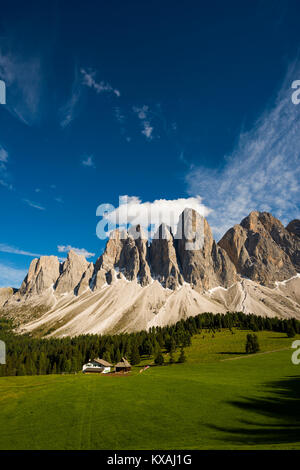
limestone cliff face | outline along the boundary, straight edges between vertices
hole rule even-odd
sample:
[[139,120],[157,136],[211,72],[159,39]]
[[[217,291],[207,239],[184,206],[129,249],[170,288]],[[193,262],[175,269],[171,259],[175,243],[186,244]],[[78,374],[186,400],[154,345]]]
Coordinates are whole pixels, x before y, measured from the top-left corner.
[[185,209],[180,217],[176,237],[178,258],[184,280],[192,285],[199,290],[204,290],[221,285],[227,287],[237,279],[236,269],[225,251],[214,241],[210,227],[205,218],[198,214],[195,210],[189,209]]
[[158,280],[163,287],[176,290],[186,282],[200,292],[219,286],[229,287],[242,276],[264,285],[271,286],[274,282],[288,279],[300,272],[300,251],[299,220],[294,220],[285,228],[280,221],[267,212],[252,212],[240,223],[229,229],[217,245],[214,239],[208,222],[193,209],[185,209],[181,215],[175,235],[162,223],[150,244],[139,225],[124,231],[115,230],[111,235],[104,251],[95,264],[87,262],[85,258],[71,250],[65,262],[61,264],[56,256],[43,256],[32,261],[27,275],[17,293],[11,296],[16,300],[49,292],[57,296],[70,293],[78,296],[89,290],[93,291],[113,283],[122,278],[139,283],[143,288]]
[[148,251],[147,240],[140,226],[139,225],[131,228],[128,232],[116,230],[112,233],[107,243],[104,253],[98,259],[95,265],[95,270],[93,276],[92,284],[94,289],[100,288],[106,282],[109,284],[113,282],[116,273],[122,274],[129,281],[137,280],[143,286],[148,285],[151,280],[150,268],[148,262]]
[[183,278],[178,265],[177,255],[176,253],[173,236],[169,228],[163,223],[159,228],[152,241],[150,248],[150,252],[149,256],[153,277],[159,281],[166,288],[174,289],[183,284]]
[[60,264],[58,258],[55,256],[42,256],[41,258],[33,260],[30,265],[28,273],[23,282],[18,293],[22,296],[27,295],[33,295],[40,294],[49,288],[54,286],[60,274]]
[[153,279],[157,279],[163,286],[174,290],[186,282],[201,290],[208,289],[219,285],[226,286],[231,285],[237,278],[236,269],[225,251],[214,242],[209,225],[206,220],[195,211],[187,208],[180,218],[175,238],[169,228],[162,223],[149,246],[140,226],[134,227],[127,232],[113,232],[104,252],[96,263],[92,283],[94,289],[101,287],[105,283],[112,283],[116,271],[130,281],[136,280],[143,286],[148,285]]
[[70,250],[67,257],[66,262],[65,260],[62,267],[62,271],[56,282],[55,286],[55,290],[58,294],[65,293],[73,291],[78,284],[87,269],[89,263],[86,260],[84,256],[77,254],[74,250]]
[[225,250],[234,264],[237,270],[241,275],[264,285],[270,286],[276,281],[288,279],[295,275],[300,271],[300,245],[298,237],[293,233],[284,228],[281,222],[270,214],[266,212],[259,212],[253,211],[241,223],[228,230],[218,244]]
[[10,299],[11,299],[15,292],[15,289],[11,288],[12,287],[8,287],[6,288],[0,288],[0,308]]
[[94,265],[92,262],[88,264],[87,268],[82,275],[82,276],[79,282],[76,286],[74,290],[75,295],[80,295],[91,287],[91,282],[94,271]]

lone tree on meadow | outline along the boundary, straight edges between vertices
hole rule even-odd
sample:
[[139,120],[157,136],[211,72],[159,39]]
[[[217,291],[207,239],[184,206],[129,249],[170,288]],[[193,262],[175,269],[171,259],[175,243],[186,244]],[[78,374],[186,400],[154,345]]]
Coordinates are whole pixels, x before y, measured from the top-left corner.
[[260,349],[258,341],[258,338],[256,334],[248,334],[247,336],[245,349],[247,354],[250,354],[258,352]]
[[186,362],[186,357],[183,346],[181,349],[180,355],[178,359],[179,364],[180,363],[182,363]]

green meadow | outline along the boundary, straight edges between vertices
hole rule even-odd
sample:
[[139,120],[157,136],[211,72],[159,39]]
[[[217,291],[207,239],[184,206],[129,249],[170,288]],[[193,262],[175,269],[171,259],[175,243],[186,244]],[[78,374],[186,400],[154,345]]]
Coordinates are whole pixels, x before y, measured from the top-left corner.
[[[193,336],[191,347],[185,349],[187,360],[184,364],[153,366],[140,374],[140,366],[134,367],[131,373],[123,376],[83,375],[62,375],[7,377],[0,378],[0,449],[211,449],[300,449],[300,367],[291,363],[292,341],[299,338],[288,339],[285,334],[272,332],[257,332],[262,352],[249,356],[244,353],[247,331],[236,330],[234,334],[227,330],[213,334],[209,333]],[[143,358],[142,364],[151,363],[152,358]],[[167,353],[164,360],[169,361]]]

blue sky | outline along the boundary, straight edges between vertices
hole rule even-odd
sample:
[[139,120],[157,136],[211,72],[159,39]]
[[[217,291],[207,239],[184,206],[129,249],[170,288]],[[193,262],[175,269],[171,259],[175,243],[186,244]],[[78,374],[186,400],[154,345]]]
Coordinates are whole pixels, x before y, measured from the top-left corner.
[[96,209],[99,204],[110,203],[118,207],[120,194],[134,197],[143,212],[145,203],[166,206],[162,200],[169,200],[177,209],[185,198],[187,207],[195,197],[212,226],[217,239],[231,226],[254,209],[270,211],[286,222],[299,216],[299,197],[300,107],[291,102],[291,82],[300,78],[299,56],[300,34],[300,1],[162,1],[88,1],[82,2],[12,1],[1,7],[0,24],[0,78],[6,82],[6,105],[0,105],[0,191],[1,213],[0,250],[0,286],[20,284],[34,256],[52,254],[65,258],[68,247],[80,248],[92,262],[102,252],[105,242],[96,237]]

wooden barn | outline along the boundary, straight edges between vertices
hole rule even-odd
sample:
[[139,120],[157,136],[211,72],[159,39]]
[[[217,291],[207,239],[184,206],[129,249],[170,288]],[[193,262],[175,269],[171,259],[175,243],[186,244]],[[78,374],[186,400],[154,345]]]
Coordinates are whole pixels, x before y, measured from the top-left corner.
[[82,371],[85,373],[109,373],[111,370],[112,364],[111,364],[103,359],[98,358],[91,361],[91,360],[86,364],[83,365]]
[[129,362],[128,362],[126,358],[122,357],[122,360],[118,363],[116,364],[115,369],[116,372],[127,372],[131,371],[131,366]]

